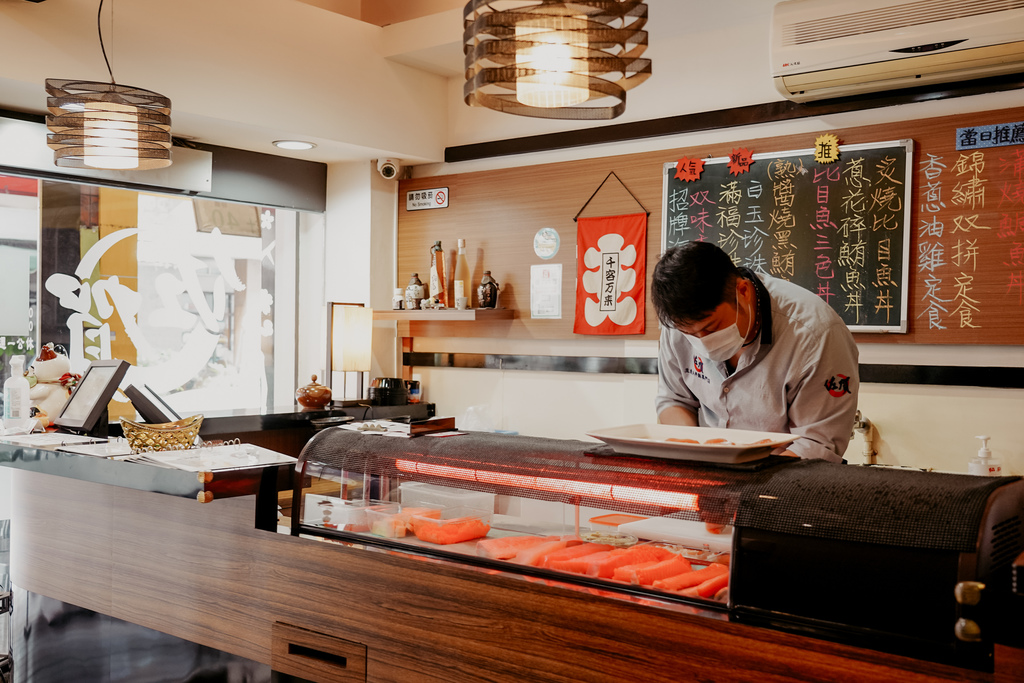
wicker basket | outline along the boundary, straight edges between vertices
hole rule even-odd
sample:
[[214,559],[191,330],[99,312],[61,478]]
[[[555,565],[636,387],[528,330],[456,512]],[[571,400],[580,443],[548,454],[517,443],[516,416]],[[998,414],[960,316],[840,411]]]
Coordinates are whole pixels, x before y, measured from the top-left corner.
[[120,418],[123,433],[129,445],[133,452],[176,450],[180,450],[192,448],[197,437],[203,420],[203,415],[195,415],[184,419],[168,423],[148,424],[138,423],[124,418]]

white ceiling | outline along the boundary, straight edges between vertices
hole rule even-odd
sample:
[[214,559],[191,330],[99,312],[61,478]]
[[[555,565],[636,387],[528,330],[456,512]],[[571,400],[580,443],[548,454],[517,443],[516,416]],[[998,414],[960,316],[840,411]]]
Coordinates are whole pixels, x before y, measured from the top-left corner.
[[[103,9],[104,42],[117,82],[156,91],[172,99],[172,132],[174,136],[214,144],[323,162],[363,160],[384,156],[402,158],[412,163],[440,160],[445,142],[448,78],[462,78],[462,10],[454,9],[380,27],[340,14],[337,1],[281,0],[106,0]],[[0,108],[44,115],[46,99],[43,83],[47,77],[108,81],[96,27],[98,0],[49,0],[39,3],[22,0],[0,0]],[[306,139],[319,145],[314,150],[302,152],[282,151],[270,144],[277,139]],[[453,5],[453,0],[431,0],[430,8]]]

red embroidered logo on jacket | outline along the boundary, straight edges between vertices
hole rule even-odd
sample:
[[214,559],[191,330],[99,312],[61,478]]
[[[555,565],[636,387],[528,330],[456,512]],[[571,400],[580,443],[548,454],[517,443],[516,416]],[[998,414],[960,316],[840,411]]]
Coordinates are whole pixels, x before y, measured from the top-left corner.
[[843,395],[851,393],[849,386],[849,377],[844,375],[838,374],[824,381],[824,385],[830,395],[834,397],[842,397]]

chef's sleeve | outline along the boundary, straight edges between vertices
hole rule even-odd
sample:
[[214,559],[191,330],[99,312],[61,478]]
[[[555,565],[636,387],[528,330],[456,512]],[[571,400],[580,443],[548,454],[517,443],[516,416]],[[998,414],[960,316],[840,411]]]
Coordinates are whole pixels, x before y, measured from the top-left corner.
[[799,376],[800,380],[788,390],[788,415],[790,432],[805,437],[795,441],[788,449],[803,458],[817,458],[840,462],[850,440],[858,401],[859,384],[858,349],[845,324],[837,322],[807,350],[808,361]]
[[660,415],[669,406],[681,406],[699,415],[700,409],[699,402],[683,381],[685,368],[692,362],[692,355],[689,344],[679,338],[679,334],[674,334],[667,328],[663,327],[660,336],[658,364],[659,382],[655,405],[656,415]]

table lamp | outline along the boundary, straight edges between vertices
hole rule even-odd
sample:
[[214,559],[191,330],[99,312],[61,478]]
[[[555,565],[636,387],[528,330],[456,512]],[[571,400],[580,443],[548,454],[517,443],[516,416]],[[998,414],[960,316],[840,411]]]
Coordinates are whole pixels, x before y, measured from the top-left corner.
[[349,373],[356,373],[356,400],[364,400],[364,389],[363,374],[370,371],[372,354],[371,349],[373,313],[372,309],[360,304],[329,302],[327,306],[327,320],[328,342],[327,347],[328,387],[333,379],[333,373],[339,372],[343,375],[341,396],[336,395],[335,400],[343,400],[348,398],[347,383]]

